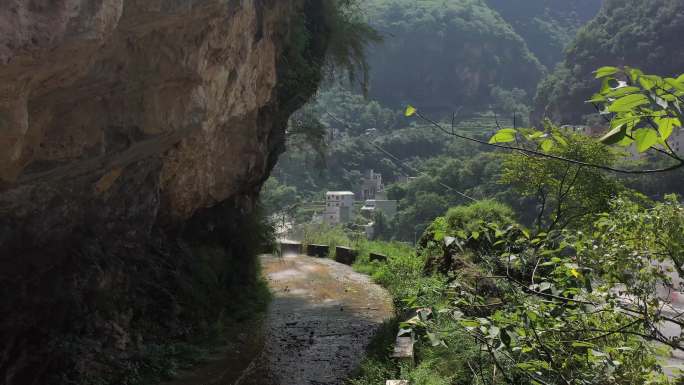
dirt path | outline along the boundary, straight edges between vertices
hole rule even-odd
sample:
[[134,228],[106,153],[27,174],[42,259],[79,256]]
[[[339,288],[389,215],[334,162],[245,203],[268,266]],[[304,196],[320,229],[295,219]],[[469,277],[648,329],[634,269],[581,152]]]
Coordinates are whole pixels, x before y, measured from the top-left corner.
[[391,298],[385,290],[371,282],[369,277],[356,273],[349,267],[327,259],[318,259],[301,256],[293,256],[282,258],[264,255],[261,259],[262,269],[273,294],[273,299],[262,327],[257,324],[244,326],[244,330],[235,331],[235,344],[210,362],[165,385],[332,385],[343,384],[363,358],[365,348],[383,321],[393,315]]
[[354,272],[350,267],[325,259],[316,259],[303,256],[280,258],[262,256],[262,267],[274,295],[265,326],[265,348],[257,362],[236,385],[306,385],[341,384],[358,365],[363,356],[365,348],[379,326],[392,315],[392,306],[389,294],[383,289],[372,283],[368,277]]

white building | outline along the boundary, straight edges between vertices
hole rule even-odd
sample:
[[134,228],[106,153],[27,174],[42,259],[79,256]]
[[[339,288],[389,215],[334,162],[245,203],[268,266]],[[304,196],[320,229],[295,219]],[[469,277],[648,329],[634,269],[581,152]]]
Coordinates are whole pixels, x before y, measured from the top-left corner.
[[361,213],[367,218],[372,218],[374,212],[381,212],[388,219],[393,219],[397,212],[397,200],[366,200],[363,207],[361,209]]
[[330,191],[326,193],[326,206],[323,220],[326,224],[335,225],[350,222],[353,217],[354,193],[349,191]]

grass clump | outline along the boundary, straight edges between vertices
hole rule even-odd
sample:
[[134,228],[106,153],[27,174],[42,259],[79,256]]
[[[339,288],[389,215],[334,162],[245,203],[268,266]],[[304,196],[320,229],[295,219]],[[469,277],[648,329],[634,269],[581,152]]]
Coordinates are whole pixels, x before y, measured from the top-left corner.
[[[384,383],[386,379],[404,379],[415,385],[472,384],[473,376],[466,362],[478,359],[479,349],[465,334],[457,331],[456,321],[448,317],[443,317],[438,314],[438,310],[448,305],[448,278],[441,274],[424,274],[425,256],[416,253],[412,246],[397,242],[383,242],[359,241],[360,256],[354,266],[355,270],[370,275],[374,281],[386,288],[393,297],[396,311],[396,320],[386,323],[369,350],[368,356],[361,365],[355,377],[349,381],[349,385],[372,385]],[[405,321],[412,314],[416,307],[429,307],[434,310],[438,329],[446,332],[439,336],[444,343],[434,347],[430,341],[417,337],[415,348],[417,364],[413,367],[396,363],[390,356],[401,321]],[[370,261],[369,256],[371,252],[388,256],[386,262]]]

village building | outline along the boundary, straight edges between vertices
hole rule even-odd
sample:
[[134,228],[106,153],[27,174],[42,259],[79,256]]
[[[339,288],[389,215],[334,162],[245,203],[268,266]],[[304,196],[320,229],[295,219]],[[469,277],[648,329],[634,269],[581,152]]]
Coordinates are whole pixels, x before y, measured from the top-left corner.
[[326,193],[326,203],[325,212],[323,218],[324,223],[331,225],[336,225],[350,222],[353,218],[354,193],[349,191],[330,191]]
[[356,198],[362,201],[384,197],[384,187],[382,181],[382,174],[378,173],[371,169],[365,172],[361,180],[360,189],[357,191]]
[[366,200],[363,207],[361,209],[361,213],[364,217],[369,218],[373,218],[373,214],[376,212],[380,212],[388,219],[393,219],[397,212],[397,200],[374,200]]

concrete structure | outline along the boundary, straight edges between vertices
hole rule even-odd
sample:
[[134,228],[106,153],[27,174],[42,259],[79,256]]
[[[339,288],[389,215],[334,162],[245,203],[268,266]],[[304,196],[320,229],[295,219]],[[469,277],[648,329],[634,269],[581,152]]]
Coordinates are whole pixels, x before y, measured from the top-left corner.
[[325,245],[309,244],[306,248],[306,255],[313,257],[322,258],[327,258],[329,254],[330,250],[329,246]]
[[370,253],[369,256],[370,261],[376,261],[383,262],[387,261],[388,258],[385,255],[376,253]]
[[300,242],[296,242],[284,240],[279,240],[280,250],[280,256],[299,255],[303,254],[303,247]]
[[358,251],[347,247],[337,246],[335,253],[335,261],[344,264],[348,265],[352,265],[356,260],[358,256]]
[[375,212],[381,212],[386,218],[391,220],[396,215],[397,211],[397,200],[377,200],[373,199],[371,200],[366,200],[361,210],[362,215],[367,218],[372,218]]
[[359,200],[363,200],[376,199],[377,194],[384,192],[384,187],[382,181],[382,175],[373,171],[375,170],[369,170],[365,172],[363,177],[361,181],[361,186],[359,190],[356,195]]
[[680,155],[684,154],[684,128],[680,128],[679,130],[675,131],[669,139],[668,142],[670,146],[674,152]]
[[414,177],[413,177],[402,175],[400,176],[398,176],[396,180],[397,183],[408,183],[418,178]]
[[350,222],[353,218],[354,193],[349,191],[330,191],[326,193],[326,206],[324,216],[324,223],[331,225],[335,225]]
[[395,359],[399,362],[407,363],[412,367],[414,363],[414,349],[413,338],[409,336],[407,337],[401,336],[396,338],[393,354],[392,352],[391,357]]
[[375,234],[374,226],[374,222],[371,222],[363,226],[364,228],[364,233],[367,239],[373,239],[373,238]]

